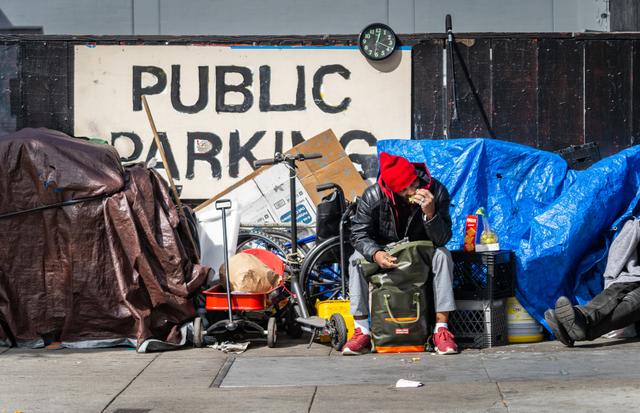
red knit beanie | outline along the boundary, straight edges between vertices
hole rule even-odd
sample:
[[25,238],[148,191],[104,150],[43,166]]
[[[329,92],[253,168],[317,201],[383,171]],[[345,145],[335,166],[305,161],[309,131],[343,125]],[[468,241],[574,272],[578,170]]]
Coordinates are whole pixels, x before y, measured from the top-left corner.
[[380,179],[388,189],[395,193],[399,192],[406,188],[417,179],[417,175],[415,167],[406,159],[402,157],[389,154],[381,151],[379,161]]

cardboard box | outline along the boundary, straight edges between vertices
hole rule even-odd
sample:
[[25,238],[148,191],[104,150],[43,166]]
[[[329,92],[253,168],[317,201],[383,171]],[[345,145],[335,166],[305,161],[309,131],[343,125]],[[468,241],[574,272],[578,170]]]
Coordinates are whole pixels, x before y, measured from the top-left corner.
[[249,222],[257,224],[274,223],[275,219],[274,211],[269,206],[269,202],[265,198],[254,180],[250,180],[239,186],[233,193],[233,198],[237,199],[238,207],[242,214],[241,218],[243,222]]
[[[271,213],[275,222],[291,222],[291,215],[289,177],[289,170],[285,164],[277,164],[259,174],[253,179],[264,200],[266,200],[267,207]],[[296,186],[297,218],[297,222],[307,224],[315,223],[316,212],[315,211],[315,206],[297,176],[295,179]],[[259,223],[246,219],[243,213],[243,223]],[[258,205],[254,205],[249,208],[253,210],[258,209]]]
[[331,182],[338,184],[344,190],[346,200],[352,200],[357,196],[361,196],[368,185],[356,169],[334,134],[330,129],[296,146],[288,152],[293,153],[321,153],[324,157],[299,163],[297,175],[316,206],[326,194],[319,194],[316,190],[316,185]]
[[463,250],[466,252],[471,252],[475,251],[476,236],[478,229],[478,215],[467,215],[465,227],[464,241]]
[[[298,223],[314,224],[316,216],[315,208],[324,194],[319,194],[316,190],[316,185],[329,182],[333,182],[341,186],[347,200],[352,200],[363,193],[367,185],[355,168],[332,131],[328,130],[292,148],[288,153],[321,153],[324,157],[298,163],[296,184]],[[241,224],[260,224],[270,219],[274,222],[290,222],[289,185],[289,173],[285,164],[261,167],[241,180],[195,208],[197,213],[216,200],[225,197],[250,200],[250,202],[241,202]],[[253,182],[253,186],[247,182]],[[265,207],[269,214],[264,211]]]

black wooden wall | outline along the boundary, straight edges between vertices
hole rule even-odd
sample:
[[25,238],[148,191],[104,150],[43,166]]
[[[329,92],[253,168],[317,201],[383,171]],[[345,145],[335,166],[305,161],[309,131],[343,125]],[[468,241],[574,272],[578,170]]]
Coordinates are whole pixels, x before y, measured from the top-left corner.
[[[522,34],[458,34],[457,44],[496,137],[548,150],[554,150],[588,142],[596,142],[605,156],[640,142],[640,33]],[[249,37],[126,38],[27,36],[0,36],[0,52],[4,57],[13,56],[18,62],[0,65],[3,89],[0,94],[1,105],[11,105],[11,111],[0,111],[0,123],[7,133],[6,125],[15,125],[15,129],[43,126],[73,134],[73,46],[78,43],[129,44],[247,43],[278,44],[354,44],[355,36],[313,37]],[[413,139],[439,139],[444,137],[445,125],[449,125],[449,137],[478,137],[489,135],[463,72],[459,59],[455,59],[458,119],[451,122],[452,86],[450,75],[446,94],[442,87],[445,37],[441,34],[400,36],[402,43],[413,45]]]
[[[463,39],[459,35],[457,45],[475,86],[496,138],[520,143],[552,151],[589,142],[598,143],[603,157],[640,142],[640,36],[636,34],[597,34],[585,33],[573,35],[525,35],[521,36],[479,35]],[[487,137],[489,134],[462,70],[460,60],[454,57],[457,92],[458,120],[451,120],[453,96],[450,75],[446,94],[442,89],[444,38],[426,40],[415,45],[413,51],[413,139],[435,139],[444,137],[445,125],[449,125],[449,137]]]
[[637,0],[609,0],[610,18],[611,16],[610,25],[610,31],[640,31],[640,2]]

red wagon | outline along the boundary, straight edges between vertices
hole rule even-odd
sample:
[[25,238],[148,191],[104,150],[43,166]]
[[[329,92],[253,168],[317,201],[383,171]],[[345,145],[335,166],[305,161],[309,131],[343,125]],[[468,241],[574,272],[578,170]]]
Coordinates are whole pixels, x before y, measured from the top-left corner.
[[[232,292],[228,294],[220,283],[203,292],[205,300],[205,310],[210,311],[223,311],[229,313],[229,318],[214,323],[205,330],[202,325],[202,319],[198,317],[194,322],[194,344],[197,348],[203,345],[205,336],[210,335],[227,334],[231,332],[266,337],[268,347],[275,347],[277,340],[277,327],[276,318],[271,315],[272,304],[269,296],[278,288],[266,293],[254,293]],[[283,278],[284,275],[284,263],[274,254],[264,249],[247,249],[242,252],[254,255]],[[260,324],[249,317],[250,313],[262,313],[262,318],[268,318],[266,331]],[[234,318],[233,312],[243,314]]]

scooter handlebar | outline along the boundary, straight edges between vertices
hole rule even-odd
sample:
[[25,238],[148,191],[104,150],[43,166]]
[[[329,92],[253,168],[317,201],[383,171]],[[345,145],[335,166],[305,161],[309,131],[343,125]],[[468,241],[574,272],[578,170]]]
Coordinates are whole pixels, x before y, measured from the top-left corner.
[[269,159],[255,160],[253,163],[254,167],[258,167],[266,165],[272,165],[276,162],[274,158],[267,158]]
[[284,155],[277,152],[275,158],[270,158],[258,160],[253,161],[253,166],[257,168],[258,167],[268,165],[272,165],[277,163],[284,162],[290,160],[298,161],[302,161],[321,158],[323,155],[320,153],[306,153],[308,154],[301,153],[294,155]]

